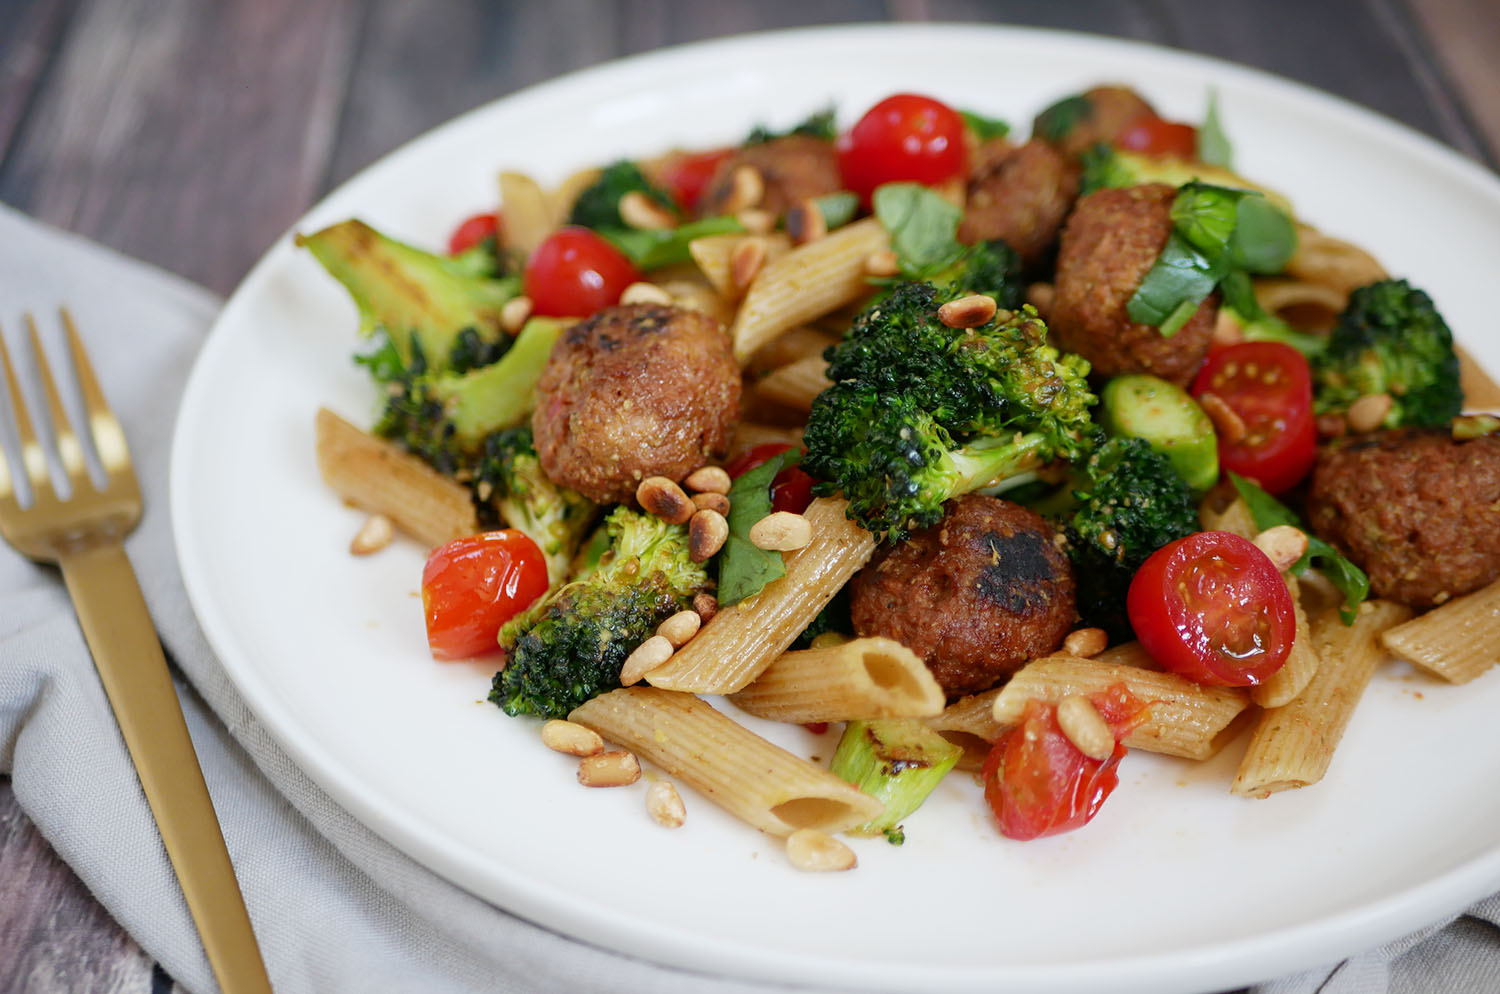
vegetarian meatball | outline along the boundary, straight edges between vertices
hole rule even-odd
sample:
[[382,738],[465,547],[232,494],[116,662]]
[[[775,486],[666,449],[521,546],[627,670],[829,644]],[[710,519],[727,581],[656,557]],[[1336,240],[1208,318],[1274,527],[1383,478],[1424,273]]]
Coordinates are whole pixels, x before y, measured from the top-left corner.
[[1307,514],[1313,529],[1367,571],[1374,594],[1424,608],[1477,589],[1500,578],[1500,436],[1488,435],[1459,442],[1442,429],[1396,429],[1342,439],[1321,450],[1312,475]]
[[734,189],[733,176],[740,166],[752,166],[759,174],[764,186],[764,193],[759,203],[753,206],[779,216],[802,199],[822,196],[840,190],[842,186],[835,148],[831,141],[810,136],[794,135],[742,147],[720,164],[705,189],[699,208],[700,216],[712,216],[726,213]]
[[1047,143],[1034,139],[1004,155],[991,157],[970,175],[965,210],[957,238],[965,243],[1002,239],[1018,253],[1026,269],[1034,271],[1054,247],[1064,221],[1078,193],[1080,168]]
[[642,478],[658,475],[676,480],[726,452],[738,415],[742,379],[726,333],[719,322],[702,312],[669,306],[640,304],[607,308],[565,332],[555,346],[540,379],[533,426],[536,449],[547,477],[600,503],[629,502]]
[[1094,373],[1103,378],[1128,373],[1148,373],[1186,387],[1209,349],[1217,313],[1217,294],[1208,297],[1181,328],[1168,337],[1152,326],[1134,322],[1127,316],[1127,305],[1166,244],[1173,229],[1170,209],[1178,191],[1166,183],[1097,191],[1079,200],[1062,232],[1049,322],[1056,346],[1088,358]]
[[1139,117],[1156,114],[1153,107],[1135,91],[1126,86],[1110,85],[1091,88],[1072,100],[1059,102],[1042,113],[1033,123],[1033,134],[1049,140],[1067,157],[1076,158],[1097,143],[1110,143]]
[[850,583],[850,609],[855,631],[861,636],[884,636],[897,640],[921,656],[950,699],[988,689],[1032,659],[1056,650],[1075,620],[1075,584],[1069,561],[1056,544],[1054,530],[1036,512],[990,496],[968,495],[949,503],[942,521],[881,552]]

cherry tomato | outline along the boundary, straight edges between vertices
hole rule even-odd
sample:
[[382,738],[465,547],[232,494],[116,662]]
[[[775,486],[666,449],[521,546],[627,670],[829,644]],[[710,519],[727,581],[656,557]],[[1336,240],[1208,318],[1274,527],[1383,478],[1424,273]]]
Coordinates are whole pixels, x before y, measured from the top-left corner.
[[553,233],[534,251],[525,268],[524,279],[525,290],[536,315],[586,317],[605,307],[615,304],[626,287],[640,279],[640,274],[626,256],[600,235],[584,227],[566,226]]
[[720,165],[732,154],[732,150],[727,148],[694,153],[684,153],[671,157],[663,166],[658,178],[660,183],[683,209],[690,212],[695,210],[707,185]]
[[[783,468],[773,479],[771,490],[772,507],[774,511],[786,511],[799,514],[806,510],[812,499],[813,479],[798,466]],[[789,443],[766,443],[749,449],[726,467],[729,476],[734,479],[792,448]]]
[[867,201],[874,189],[884,183],[906,181],[935,185],[967,173],[967,152],[963,119],[956,111],[935,99],[913,94],[897,94],[880,101],[836,141],[838,163],[844,186]]
[[[1220,424],[1218,447],[1221,468],[1254,480],[1272,495],[1287,491],[1306,475],[1316,459],[1316,426],[1312,405],[1312,381],[1307,361],[1297,349],[1279,342],[1243,342],[1212,351],[1192,384],[1191,393],[1213,414],[1212,406],[1221,400],[1244,426],[1237,438]],[[1205,400],[1211,394],[1217,401]]]
[[421,589],[430,651],[439,660],[467,658],[496,650],[499,627],[548,590],[548,575],[545,560],[538,546],[522,532],[508,528],[457,539],[431,552],[424,569]]
[[1144,114],[1133,119],[1114,139],[1114,144],[1119,148],[1152,156],[1174,156],[1187,159],[1195,159],[1197,155],[1197,130],[1193,125],[1165,120],[1153,114]]
[[1133,579],[1127,595],[1127,612],[1140,644],[1151,657],[1167,669],[1206,685],[1247,686],[1261,683],[1284,664],[1295,636],[1294,605],[1281,574],[1269,558],[1247,539],[1229,532],[1197,532],[1163,547],[1146,560]]
[[499,222],[498,214],[491,212],[472,215],[463,221],[451,234],[448,245],[449,255],[457,255],[478,244],[487,238],[494,237],[498,234]]

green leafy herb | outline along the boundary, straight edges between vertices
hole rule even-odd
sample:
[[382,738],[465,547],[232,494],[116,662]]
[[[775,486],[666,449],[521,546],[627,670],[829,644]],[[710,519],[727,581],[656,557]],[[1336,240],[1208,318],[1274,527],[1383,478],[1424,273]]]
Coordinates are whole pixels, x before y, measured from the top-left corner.
[[675,212],[678,208],[666,192],[652,185],[636,163],[628,160],[619,160],[606,167],[596,181],[580,193],[569,216],[569,223],[584,226],[601,232],[607,229],[622,229],[627,227],[619,213],[618,206],[622,197],[628,192],[641,192],[663,206]]
[[902,272],[909,278],[919,279],[952,263],[964,251],[956,236],[963,214],[959,209],[928,188],[917,183],[890,183],[877,188],[872,199],[874,213],[884,229],[888,232]]
[[1222,253],[1217,261],[1200,251],[1178,232],[1174,231],[1163,250],[1127,304],[1127,313],[1132,321],[1157,327],[1163,337],[1171,337],[1182,327],[1225,274]]
[[960,110],[959,112],[967,128],[978,140],[983,141],[1006,137],[1011,130],[1009,123],[1001,119],[985,116],[969,110]]
[[1272,274],[1283,271],[1297,248],[1297,238],[1295,226],[1291,218],[1262,195],[1247,195],[1237,201],[1235,227],[1230,243],[1230,251],[1236,266],[1253,273]]
[[1194,181],[1180,187],[1171,207],[1171,215],[1175,231],[1180,234],[1194,247],[1212,259],[1226,252],[1236,228],[1239,202],[1248,192]]
[[1369,581],[1365,573],[1328,543],[1308,532],[1296,514],[1253,482],[1231,472],[1227,475],[1240,496],[1246,503],[1257,529],[1263,530],[1279,525],[1289,525],[1303,531],[1308,537],[1307,551],[1291,569],[1299,576],[1311,568],[1317,567],[1344,596],[1344,603],[1339,610],[1344,624],[1353,624],[1359,604],[1369,595]]
[[836,112],[834,107],[830,106],[813,113],[790,129],[783,131],[775,131],[764,125],[756,125],[751,131],[742,144],[747,146],[766,143],[779,138],[795,136],[813,137],[832,141],[837,135]]
[[846,191],[840,191],[813,198],[815,203],[823,217],[826,227],[830,230],[840,227],[850,222],[858,211],[859,199],[856,194]]
[[744,230],[743,225],[732,216],[716,216],[686,223],[675,228],[659,229],[637,229],[625,227],[600,229],[598,233],[622,251],[638,269],[650,270],[690,260],[689,244],[694,239],[710,235],[739,232]]
[[1087,97],[1079,94],[1059,100],[1041,112],[1034,121],[1033,134],[1049,142],[1059,142],[1081,121],[1092,115],[1092,105]]
[[1222,127],[1218,112],[1216,90],[1209,89],[1207,107],[1203,121],[1197,132],[1197,157],[1201,162],[1226,168],[1232,168],[1232,146]]
[[789,449],[741,475],[733,484],[729,492],[730,510],[728,515],[729,535],[718,557],[719,567],[717,597],[721,605],[729,605],[759,593],[765,585],[786,575],[781,552],[758,548],[749,539],[750,528],[772,511],[770,488],[776,475],[784,468],[796,464],[800,457],[799,450]]

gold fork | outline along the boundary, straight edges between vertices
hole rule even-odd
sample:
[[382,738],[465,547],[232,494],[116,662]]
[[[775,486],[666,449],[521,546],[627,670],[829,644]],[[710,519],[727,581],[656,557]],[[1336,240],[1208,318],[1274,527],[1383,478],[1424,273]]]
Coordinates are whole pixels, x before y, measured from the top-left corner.
[[30,313],[25,318],[55,437],[55,453],[66,474],[71,494],[62,499],[52,485],[45,450],[28,416],[11,359],[0,335],[0,349],[24,471],[32,496],[24,508],[12,482],[7,455],[0,448],[0,536],[28,558],[59,565],[99,673],[219,985],[225,994],[270,994],[270,985],[154,627],[121,541],[140,521],[143,503],[120,424],[106,404],[67,309],[61,314],[93,445],[107,480],[101,490],[91,481],[80,441],[72,430]]

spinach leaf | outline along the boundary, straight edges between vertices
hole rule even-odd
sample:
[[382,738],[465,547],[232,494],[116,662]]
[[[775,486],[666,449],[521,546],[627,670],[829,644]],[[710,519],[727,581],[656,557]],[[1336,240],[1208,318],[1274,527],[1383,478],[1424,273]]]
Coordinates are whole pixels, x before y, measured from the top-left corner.
[[875,216],[889,234],[903,274],[910,278],[919,279],[952,263],[964,250],[955,236],[962,218],[961,210],[927,187],[914,183],[890,183],[877,188],[872,199]]
[[813,198],[815,203],[823,217],[826,226],[830,231],[851,222],[858,210],[860,200],[856,194],[846,191],[840,191]]
[[717,558],[719,566],[717,596],[720,605],[729,605],[759,593],[767,584],[786,575],[781,552],[758,548],[749,539],[749,528],[772,511],[770,488],[775,477],[782,469],[798,463],[801,453],[795,449],[791,449],[746,472],[734,481],[729,492],[730,510],[728,515],[729,535]]
[[599,229],[599,233],[624,253],[639,270],[650,270],[690,260],[689,244],[692,240],[709,235],[738,232],[745,230],[738,220],[731,216],[717,216],[689,222],[675,228],[659,229],[637,229],[625,227]]

